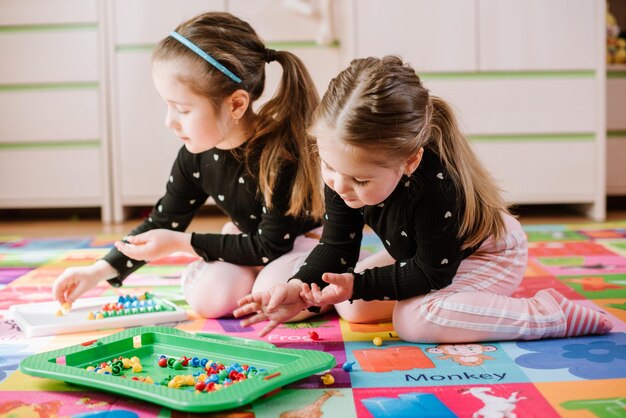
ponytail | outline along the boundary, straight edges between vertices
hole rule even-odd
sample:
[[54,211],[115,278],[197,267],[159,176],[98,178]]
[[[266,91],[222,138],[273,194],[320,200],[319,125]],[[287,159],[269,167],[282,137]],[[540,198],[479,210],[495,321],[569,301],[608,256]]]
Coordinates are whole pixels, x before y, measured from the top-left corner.
[[251,143],[262,142],[259,161],[259,182],[261,191],[267,204],[271,204],[279,170],[284,162],[295,163],[296,169],[291,188],[291,194],[288,215],[297,216],[306,214],[320,220],[323,213],[322,186],[319,170],[319,157],[314,151],[312,137],[306,132],[313,113],[319,102],[319,97],[314,84],[302,61],[291,52],[267,50],[266,55],[276,60],[284,68],[276,94],[259,109],[256,133]]
[[464,211],[459,232],[459,237],[464,237],[463,249],[477,246],[487,237],[492,235],[497,239],[504,235],[505,227],[501,214],[508,212],[507,206],[500,195],[500,191],[491,176],[482,164],[472,149],[469,142],[460,131],[455,117],[449,105],[441,99],[435,96],[431,96],[429,105],[432,110],[430,129],[431,144],[435,149],[453,179],[455,184],[459,185],[459,197],[464,203]]

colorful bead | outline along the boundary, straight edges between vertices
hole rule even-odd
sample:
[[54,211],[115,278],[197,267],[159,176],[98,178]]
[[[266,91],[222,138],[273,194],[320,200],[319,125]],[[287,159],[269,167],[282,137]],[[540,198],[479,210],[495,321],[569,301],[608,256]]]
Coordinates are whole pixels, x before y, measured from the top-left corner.
[[342,369],[347,372],[348,372],[352,371],[352,367],[355,362],[353,361],[349,362],[345,362],[342,366]]

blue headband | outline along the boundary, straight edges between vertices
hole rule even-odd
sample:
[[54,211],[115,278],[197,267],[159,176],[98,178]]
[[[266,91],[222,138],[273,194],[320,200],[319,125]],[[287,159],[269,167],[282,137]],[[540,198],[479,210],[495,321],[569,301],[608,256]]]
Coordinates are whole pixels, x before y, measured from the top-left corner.
[[207,53],[183,36],[173,30],[169,35],[184,45],[208,62],[236,83],[241,83],[242,80]]

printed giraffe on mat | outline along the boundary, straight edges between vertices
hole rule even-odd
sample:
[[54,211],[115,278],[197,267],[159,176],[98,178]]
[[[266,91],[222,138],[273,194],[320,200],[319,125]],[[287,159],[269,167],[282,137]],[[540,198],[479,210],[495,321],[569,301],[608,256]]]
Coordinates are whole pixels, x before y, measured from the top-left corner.
[[280,414],[280,418],[320,418],[324,415],[321,409],[323,405],[330,397],[335,396],[344,396],[340,391],[336,390],[326,390],[321,396],[312,403],[302,408],[296,410],[286,411]]

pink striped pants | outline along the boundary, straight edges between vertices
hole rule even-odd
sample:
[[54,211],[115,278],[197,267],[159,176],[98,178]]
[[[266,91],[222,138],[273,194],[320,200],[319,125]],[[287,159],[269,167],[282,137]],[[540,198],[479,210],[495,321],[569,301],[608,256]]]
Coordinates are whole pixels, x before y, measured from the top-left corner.
[[[352,305],[347,302],[334,305],[341,316],[350,322],[372,322],[392,319],[395,330],[400,338],[406,341],[425,343],[455,343],[500,340],[529,340],[550,337],[561,337],[565,335],[566,325],[565,315],[559,305],[549,294],[540,291],[533,298],[515,298],[510,296],[519,286],[526,268],[527,258],[527,240],[519,222],[510,215],[504,215],[507,232],[502,239],[495,241],[491,238],[487,239],[474,254],[462,261],[455,277],[449,286],[425,295],[399,301],[355,301]],[[392,263],[393,259],[385,252],[375,254],[359,263],[356,271]]]

